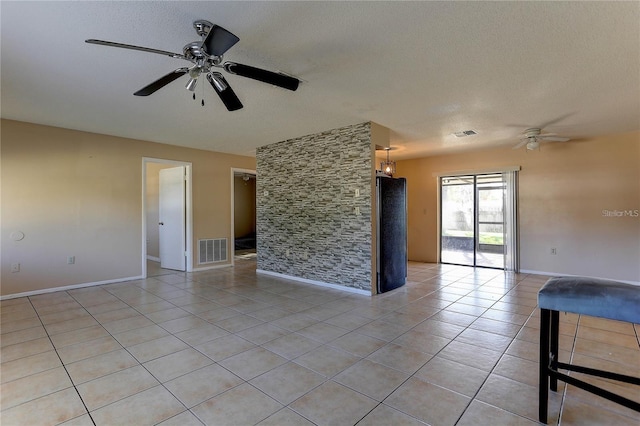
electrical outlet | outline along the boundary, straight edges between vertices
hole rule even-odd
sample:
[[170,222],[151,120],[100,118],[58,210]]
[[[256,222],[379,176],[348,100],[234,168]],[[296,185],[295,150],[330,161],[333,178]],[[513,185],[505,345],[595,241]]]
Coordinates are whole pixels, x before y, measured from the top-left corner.
[[360,209],[359,205],[358,207],[357,205],[355,208],[355,213],[358,217],[361,214]]
[[68,256],[67,260],[67,264],[75,264],[75,256]]
[[290,251],[288,248],[286,251],[286,257],[289,258],[290,256]]
[[551,248],[551,255],[557,255],[557,251],[555,247]]
[[11,272],[14,273],[20,272],[20,263],[12,263],[11,266]]

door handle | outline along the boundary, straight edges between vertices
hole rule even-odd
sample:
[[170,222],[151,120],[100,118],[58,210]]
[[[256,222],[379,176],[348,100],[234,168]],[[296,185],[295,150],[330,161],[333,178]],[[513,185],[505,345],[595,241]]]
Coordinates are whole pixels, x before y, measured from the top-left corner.
[[163,222],[159,222],[159,225],[164,225],[164,223]]

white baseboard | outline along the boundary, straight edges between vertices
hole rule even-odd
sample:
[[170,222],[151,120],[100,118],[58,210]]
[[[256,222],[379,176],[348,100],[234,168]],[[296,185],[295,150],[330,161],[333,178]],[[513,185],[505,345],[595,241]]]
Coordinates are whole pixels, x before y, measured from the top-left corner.
[[37,295],[61,291],[71,290],[80,288],[89,287],[122,282],[144,279],[146,277],[140,276],[136,276],[132,277],[128,277],[116,279],[100,281],[96,282],[84,283],[66,286],[56,287],[26,292],[0,296],[0,300],[5,300],[17,298]]
[[204,267],[200,267],[194,268],[188,272],[192,273],[195,272],[205,271],[207,270],[218,269],[227,267],[231,267],[234,265],[230,263],[226,263],[224,264],[216,265]]
[[149,260],[157,262],[161,262],[161,259],[158,257],[148,255],[147,254],[146,259]]
[[608,280],[640,286],[640,281],[621,280],[619,279],[608,277],[599,277],[580,275],[552,272],[539,271],[531,270],[526,270],[522,269],[518,272],[523,273],[537,275],[541,275],[553,277],[584,277],[588,278]]
[[362,295],[371,296],[371,292],[370,291],[348,287],[336,284],[327,283],[319,281],[311,280],[299,277],[287,275],[266,270],[256,269],[256,273],[261,274],[273,276],[285,279],[292,280],[304,283],[311,284],[334,289],[348,292]]

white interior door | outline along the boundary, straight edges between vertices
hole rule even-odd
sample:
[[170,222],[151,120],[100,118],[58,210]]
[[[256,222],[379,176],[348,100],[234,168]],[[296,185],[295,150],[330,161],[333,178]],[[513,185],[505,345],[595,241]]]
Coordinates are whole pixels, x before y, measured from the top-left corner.
[[185,249],[185,232],[186,226],[185,203],[185,166],[159,170],[159,251],[162,268],[185,271],[186,262]]

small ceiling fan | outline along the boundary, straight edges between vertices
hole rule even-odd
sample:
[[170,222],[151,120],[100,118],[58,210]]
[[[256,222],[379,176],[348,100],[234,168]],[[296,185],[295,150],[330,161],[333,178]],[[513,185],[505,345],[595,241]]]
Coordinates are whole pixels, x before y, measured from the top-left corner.
[[541,142],[565,142],[570,140],[570,138],[563,137],[559,137],[554,133],[541,134],[541,128],[528,128],[523,134],[521,138],[521,142],[516,145],[513,149],[518,149],[521,147],[526,145],[526,150],[535,150],[539,148]]
[[224,70],[229,73],[256,80],[294,91],[299,87],[300,79],[287,75],[233,62],[223,62],[223,55],[240,40],[237,36],[225,29],[206,20],[198,20],[193,23],[193,27],[202,40],[189,43],[184,46],[182,54],[144,47],[101,40],[89,39],[85,41],[87,43],[128,49],[164,55],[174,58],[187,60],[194,64],[190,67],[182,67],[175,70],[135,92],[134,96],[148,96],[187,73],[189,77],[186,87],[189,91],[193,92],[199,77],[204,76],[211,85],[229,111],[241,109],[243,105],[222,74],[217,69]]

